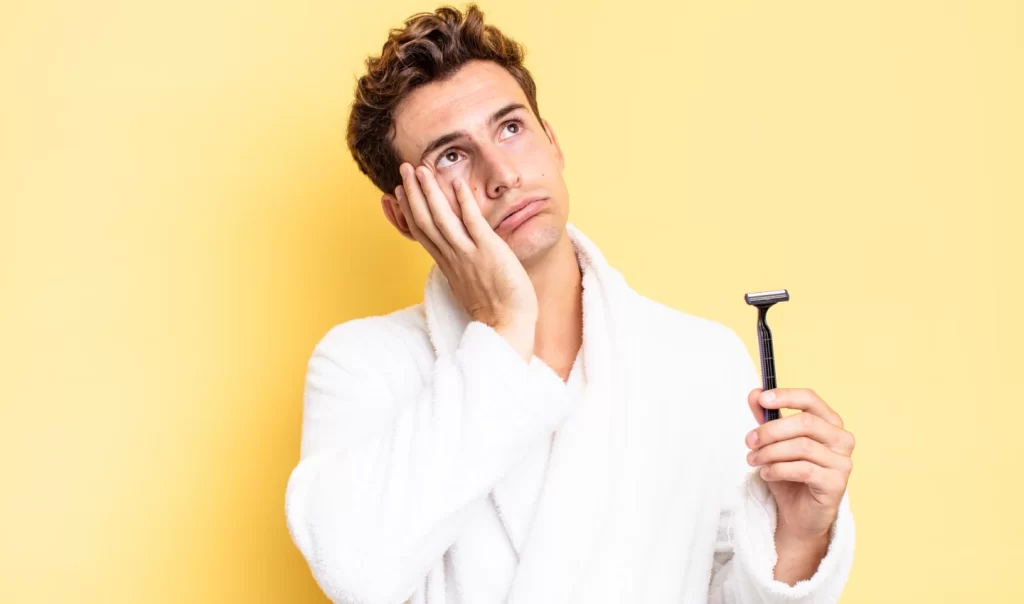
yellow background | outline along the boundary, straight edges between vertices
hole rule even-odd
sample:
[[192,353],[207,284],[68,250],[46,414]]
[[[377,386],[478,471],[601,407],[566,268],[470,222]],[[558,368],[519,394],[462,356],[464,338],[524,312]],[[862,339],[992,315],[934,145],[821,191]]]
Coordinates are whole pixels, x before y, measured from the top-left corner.
[[[388,28],[433,5],[420,2],[24,2],[0,8],[0,257],[2,261],[0,420],[0,601],[113,603],[324,602],[286,530],[283,509],[285,482],[298,457],[304,372],[312,347],[331,326],[354,317],[383,313],[420,301],[429,256],[394,232],[381,213],[378,193],[356,169],[344,146],[344,123],[362,58],[379,50]],[[1021,497],[1021,207],[1024,194],[1024,8],[1019,1],[566,2],[508,0],[480,3],[489,20],[526,45],[543,115],[554,124],[566,153],[573,222],[593,238],[637,290],[674,307],[721,321],[737,330],[756,356],[755,311],[743,303],[744,292],[788,287],[793,299],[772,312],[781,386],[813,387],[841,413],[858,439],[851,495],[859,530],[856,560],[844,602],[1024,602]]]

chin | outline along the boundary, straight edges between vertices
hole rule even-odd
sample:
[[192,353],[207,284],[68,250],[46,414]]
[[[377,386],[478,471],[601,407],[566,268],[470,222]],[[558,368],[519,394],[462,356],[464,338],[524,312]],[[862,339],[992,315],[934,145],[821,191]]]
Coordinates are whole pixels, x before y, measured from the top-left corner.
[[544,256],[550,249],[554,248],[562,236],[564,230],[553,223],[550,216],[538,215],[525,222],[507,236],[506,241],[517,257],[524,266],[534,263],[538,259]]

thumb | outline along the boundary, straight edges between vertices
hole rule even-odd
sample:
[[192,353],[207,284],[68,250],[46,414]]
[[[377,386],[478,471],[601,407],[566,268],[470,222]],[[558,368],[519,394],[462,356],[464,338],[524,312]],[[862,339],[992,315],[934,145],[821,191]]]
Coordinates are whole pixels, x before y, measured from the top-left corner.
[[761,388],[755,388],[748,394],[747,403],[759,426],[764,423],[764,409],[758,402],[759,397],[763,389]]

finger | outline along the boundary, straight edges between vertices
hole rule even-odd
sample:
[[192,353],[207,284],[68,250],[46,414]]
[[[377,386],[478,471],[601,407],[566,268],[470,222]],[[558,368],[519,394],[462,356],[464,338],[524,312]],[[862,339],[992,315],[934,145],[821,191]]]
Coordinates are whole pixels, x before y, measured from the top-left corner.
[[425,233],[419,228],[414,219],[404,187],[400,184],[395,191],[395,195],[399,202],[400,209],[405,217],[410,232],[416,240],[421,244],[436,261],[441,261],[443,257],[437,248]]
[[758,402],[763,408],[778,409],[784,408],[801,410],[816,415],[841,428],[844,427],[842,420],[836,412],[811,389],[774,388],[761,394]]
[[823,467],[847,473],[852,472],[852,460],[848,457],[841,455],[819,442],[807,437],[799,437],[774,443],[748,453],[747,460],[750,465],[757,466],[774,464],[779,462],[798,461],[807,461]]
[[754,388],[748,395],[748,400],[747,398],[748,405],[758,424],[764,424],[764,409],[758,402],[760,394],[763,390],[760,388]]
[[759,471],[761,478],[768,482],[788,481],[806,484],[820,492],[831,493],[843,493],[848,480],[834,470],[827,469],[807,461],[793,461],[791,462],[781,462],[761,467]]
[[461,206],[463,221],[469,234],[477,245],[481,244],[489,234],[493,234],[493,230],[483,216],[478,204],[469,186],[460,179],[456,179],[453,184],[454,191]]
[[404,163],[399,169],[403,177],[404,191],[408,200],[408,204],[416,225],[429,241],[447,258],[450,251],[450,246],[439,230],[435,223],[423,190],[420,184],[419,177],[411,164]]
[[415,171],[420,183],[420,187],[424,191],[434,223],[445,238],[451,248],[466,251],[474,250],[476,246],[459,217],[455,215],[450,202],[436,181],[432,172],[424,167],[418,167]]
[[811,413],[802,412],[765,423],[749,432],[746,440],[748,447],[757,450],[773,443],[804,436],[819,442],[840,454],[849,455],[852,451],[852,435]]

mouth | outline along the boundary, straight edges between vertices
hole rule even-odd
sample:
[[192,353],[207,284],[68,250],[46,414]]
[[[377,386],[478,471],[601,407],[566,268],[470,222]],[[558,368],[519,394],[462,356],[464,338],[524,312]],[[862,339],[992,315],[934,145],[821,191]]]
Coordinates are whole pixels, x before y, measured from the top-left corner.
[[547,202],[547,198],[543,197],[535,197],[523,201],[515,206],[499,223],[495,229],[496,233],[503,235],[511,231],[540,211]]

